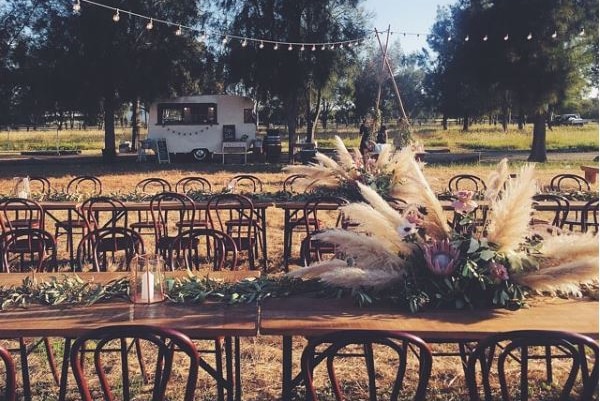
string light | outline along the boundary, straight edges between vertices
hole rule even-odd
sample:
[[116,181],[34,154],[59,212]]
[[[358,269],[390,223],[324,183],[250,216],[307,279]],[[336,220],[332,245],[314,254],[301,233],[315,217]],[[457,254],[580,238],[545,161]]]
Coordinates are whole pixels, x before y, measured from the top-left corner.
[[152,30],[153,28],[153,20],[151,17],[148,23],[147,22],[146,29],[148,30]]
[[467,35],[464,40],[466,41],[464,42],[468,42],[470,38],[469,39],[469,35]]
[[76,1],[73,5],[73,11],[77,13],[81,10],[81,7],[80,0],[76,0]]
[[324,43],[321,47],[321,50],[326,50],[326,46]]
[[264,43],[265,42],[261,41],[259,47],[261,49],[265,48],[264,47]]
[[222,41],[223,46],[224,45],[227,44],[228,40],[228,37],[229,36],[225,35]]
[[241,44],[242,47],[246,47],[247,45],[247,41],[248,40],[244,39]]
[[203,31],[200,37],[201,41],[205,41],[207,38],[207,34],[204,32]]
[[305,48],[304,44],[303,44],[300,49],[302,51],[306,50],[305,49]]
[[112,18],[113,21],[115,22],[119,22],[120,18],[119,10],[118,8]]
[[288,47],[288,51],[292,51],[293,49],[293,47],[291,43],[290,43]]
[[313,44],[311,50],[312,51],[314,52],[316,50],[316,46],[317,45]]
[[176,37],[177,36],[181,36],[182,34],[182,28],[180,24],[175,32]]
[[503,39],[504,41],[508,41],[509,37],[508,32],[504,37]]
[[556,39],[558,35],[556,29],[551,36],[553,39]]
[[579,36],[584,36],[585,34],[585,29],[582,27],[579,33]]
[[275,44],[273,48],[274,50],[278,50],[279,47],[277,42],[276,44],[275,42]]
[[451,41],[452,37],[450,35],[447,37],[447,41]]
[[488,40],[488,35],[487,34],[485,35],[484,36],[482,40],[485,42]]
[[527,35],[527,39],[528,41],[532,39],[533,37],[533,36],[531,32]]

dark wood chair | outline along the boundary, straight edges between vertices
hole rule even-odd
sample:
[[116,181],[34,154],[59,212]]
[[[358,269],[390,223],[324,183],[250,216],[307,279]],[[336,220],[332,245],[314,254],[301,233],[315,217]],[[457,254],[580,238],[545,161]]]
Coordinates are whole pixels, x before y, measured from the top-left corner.
[[131,262],[134,256],[145,254],[145,246],[141,234],[126,227],[114,227],[110,226],[89,231],[82,239],[77,247],[76,266],[76,271],[84,271],[86,266],[90,266],[91,270],[99,272],[108,271],[108,266],[115,266],[118,270],[125,271],[129,271]]
[[487,187],[483,179],[475,175],[467,174],[459,174],[451,177],[448,183],[448,190],[452,192],[463,190],[470,190],[476,192],[485,191]]
[[169,256],[170,264],[173,269],[177,269],[182,261],[182,267],[188,269],[199,268],[202,257],[198,252],[198,247],[192,246],[204,240],[207,245],[207,254],[205,259],[210,262],[212,259],[212,270],[218,271],[229,265],[234,270],[237,265],[237,248],[233,239],[227,234],[223,232],[211,229],[194,229],[183,232],[174,238],[169,250]]
[[302,223],[305,233],[305,238],[302,240],[300,253],[303,265],[308,265],[313,261],[320,261],[324,254],[336,255],[336,247],[332,244],[313,238],[314,235],[328,228],[348,228],[350,224],[339,208],[348,204],[347,200],[339,197],[323,196],[306,202],[303,208]]
[[[71,254],[71,260],[73,259],[74,241],[74,235],[77,234],[84,236],[86,232],[86,224],[82,217],[78,214],[74,217],[70,211],[69,214],[69,218],[55,223],[55,233],[54,235],[57,240],[61,235],[66,235],[67,239],[67,249]],[[87,197],[97,197],[102,195],[102,183],[99,178],[92,176],[79,176],[72,179],[67,185],[65,191],[69,194],[86,194]]]
[[3,347],[0,347],[0,358],[3,362],[4,366],[5,384],[4,397],[3,399],[7,401],[16,401],[16,372],[15,365],[13,359],[10,354],[9,350]]
[[[502,401],[514,400],[529,401],[529,387],[532,381],[539,381],[539,378],[530,376],[530,370],[537,360],[549,373],[552,368],[552,361],[558,359],[568,372],[559,383],[549,374],[552,387],[560,391],[560,400],[570,400],[578,377],[581,384],[580,396],[576,399],[582,401],[591,401],[598,386],[598,359],[599,355],[598,344],[590,338],[574,333],[537,330],[515,331],[493,335],[479,342],[468,358],[466,374],[466,381],[471,401],[486,401],[497,400],[498,394]],[[514,397],[515,393],[519,394],[519,398]],[[510,381],[516,374],[516,379]]]
[[590,183],[583,177],[573,174],[558,174],[551,179],[550,184],[550,190],[558,192],[575,190],[578,191],[590,191],[591,189]]
[[43,209],[40,204],[33,200],[20,198],[9,198],[0,202],[0,229],[4,232],[12,231],[22,229],[30,229],[35,228],[40,229],[44,229],[45,216]]
[[[343,383],[345,378],[339,378],[335,369],[335,361],[352,357],[364,359],[364,370],[359,363],[352,363],[352,374],[366,372],[367,383],[360,382],[369,392],[369,400],[378,400],[377,392],[383,388],[378,388],[376,381],[377,376],[375,355],[381,347],[386,353],[386,366],[393,362],[396,372],[391,393],[390,400],[398,400],[401,392],[404,400],[424,401],[432,366],[432,356],[428,346],[422,339],[406,333],[382,331],[342,331],[308,339],[309,343],[304,349],[301,359],[301,370],[306,389],[306,400],[315,401],[319,400],[314,378],[314,370],[321,362],[326,361],[330,387],[337,401],[352,399],[352,395],[343,395],[346,388]],[[407,369],[413,369],[413,364],[408,362],[414,360],[418,363],[416,369],[417,381],[405,380]]]
[[245,174],[237,175],[231,178],[227,184],[226,188],[232,192],[241,193],[259,193],[263,191],[263,182],[257,177],[253,175]]
[[[552,205],[555,210],[551,212],[538,212],[533,215],[530,222],[531,225],[537,225],[544,224],[559,228],[563,228],[570,210],[570,203],[565,197],[555,194],[537,194],[532,197],[534,210],[535,208],[543,204]],[[542,213],[547,215],[542,217]]]
[[[171,191],[171,184],[162,178],[152,177],[141,180],[137,183],[134,192],[145,194],[149,199],[156,194]],[[154,234],[154,224],[149,211],[143,211],[141,210],[137,212],[137,218],[135,222],[130,225],[130,228],[139,232],[142,234]]]
[[191,191],[212,192],[212,187],[209,181],[203,177],[197,176],[189,176],[181,179],[176,183],[175,188],[175,192],[183,193],[186,194]]
[[[175,353],[185,354],[185,363],[179,358],[176,363],[184,365],[185,392],[183,400],[188,401],[193,401],[199,366],[206,363],[198,354],[196,347],[188,337],[174,330],[151,326],[129,325],[103,327],[93,330],[77,338],[73,344],[70,356],[71,366],[83,401],[91,401],[95,399],[92,395],[95,391],[91,386],[89,377],[94,371],[100,384],[100,390],[106,400],[120,399],[127,400],[132,399],[129,373],[129,369],[125,352],[127,340],[136,341],[142,343],[145,350],[144,355],[155,369],[151,388],[152,400],[160,400],[171,399],[167,395],[173,367]],[[84,371],[81,355],[88,350],[84,346],[93,340],[95,345],[94,356],[95,369],[88,368]],[[111,350],[115,350],[121,353],[120,366],[121,378],[114,383],[110,383],[106,371],[115,369],[115,364],[120,359],[109,355]],[[123,397],[116,397],[115,393],[120,388]]]
[[311,189],[311,188],[317,181],[309,181],[306,175],[302,174],[294,174],[287,177],[286,178],[283,183],[282,190],[285,192],[294,193],[298,193],[305,192]]
[[41,176],[30,176],[29,181],[30,189],[33,194],[39,194],[41,198],[47,196],[52,190],[50,181],[46,178]]
[[584,206],[581,215],[581,228],[583,232],[587,232],[592,230],[597,234],[599,230],[598,215],[599,211],[599,207],[598,198],[588,201]]
[[174,192],[163,192],[153,196],[150,202],[150,208],[152,221],[154,226],[155,244],[155,253],[160,254],[166,262],[170,261],[168,253],[173,241],[176,236],[181,234],[185,230],[183,222],[190,222],[196,220],[196,209],[194,201],[186,195]]
[[211,229],[224,232],[232,238],[235,244],[236,249],[225,249],[228,251],[247,252],[250,269],[255,270],[255,257],[258,251],[258,230],[253,203],[250,199],[242,195],[236,194],[220,194],[210,198],[206,207]]
[[[10,273],[12,265],[16,263],[16,270],[20,272],[35,271],[33,272],[52,271],[57,271],[58,267],[57,260],[57,249],[56,242],[51,233],[39,228],[21,228],[19,229],[5,232],[0,235],[0,258],[2,267],[2,271]],[[11,258],[11,255],[17,255],[17,258]]]

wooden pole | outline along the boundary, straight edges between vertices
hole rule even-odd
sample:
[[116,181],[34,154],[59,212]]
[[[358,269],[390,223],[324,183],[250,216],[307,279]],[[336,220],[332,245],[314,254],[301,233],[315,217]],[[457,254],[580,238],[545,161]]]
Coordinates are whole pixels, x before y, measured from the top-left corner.
[[377,118],[380,114],[379,109],[382,87],[386,65],[385,61],[387,57],[387,51],[391,27],[389,24],[386,32],[386,36],[385,47],[382,46],[379,35],[379,32],[375,29],[376,36],[383,54],[383,59],[381,71],[378,77],[378,89],[376,98],[375,109],[375,113],[377,114],[373,120],[372,125],[372,133],[374,130]]

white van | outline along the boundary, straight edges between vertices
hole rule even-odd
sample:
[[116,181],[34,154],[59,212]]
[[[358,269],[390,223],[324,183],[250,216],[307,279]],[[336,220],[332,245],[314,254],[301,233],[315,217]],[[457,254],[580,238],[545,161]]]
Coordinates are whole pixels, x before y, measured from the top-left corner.
[[201,95],[195,96],[181,97],[152,103],[149,111],[148,138],[153,141],[164,138],[166,142],[169,153],[173,155],[182,154],[191,154],[197,161],[206,160],[214,153],[222,153],[227,143],[245,143],[246,148],[255,140],[258,123],[253,100],[247,97],[226,95]]

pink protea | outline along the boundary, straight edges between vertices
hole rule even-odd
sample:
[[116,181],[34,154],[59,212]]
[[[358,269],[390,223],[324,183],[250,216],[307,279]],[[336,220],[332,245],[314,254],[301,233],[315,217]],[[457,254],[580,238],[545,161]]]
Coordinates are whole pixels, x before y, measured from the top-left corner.
[[475,210],[479,205],[474,201],[472,199],[474,192],[469,190],[462,190],[455,193],[454,195],[457,199],[452,204],[452,206],[458,214],[466,214],[470,213]]
[[509,279],[508,271],[506,267],[502,264],[492,261],[489,266],[490,277],[496,282],[505,281]]
[[434,274],[440,276],[450,276],[456,269],[460,260],[460,252],[455,247],[451,245],[449,240],[443,240],[441,241],[434,241],[427,243],[422,247],[427,268]]

